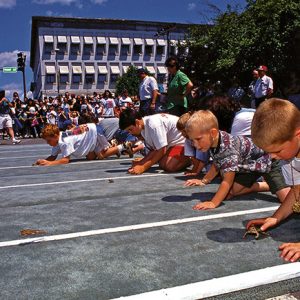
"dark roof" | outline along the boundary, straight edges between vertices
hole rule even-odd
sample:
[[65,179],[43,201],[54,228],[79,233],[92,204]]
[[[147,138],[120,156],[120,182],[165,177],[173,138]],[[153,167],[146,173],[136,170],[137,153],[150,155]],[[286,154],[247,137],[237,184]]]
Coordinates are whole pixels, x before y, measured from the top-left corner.
[[[192,24],[173,23],[167,22],[146,21],[136,20],[112,19],[76,18],[56,17],[34,16],[32,18],[31,43],[30,65],[33,69],[35,53],[35,45],[37,41],[38,33],[38,28],[41,27],[58,28],[56,27],[71,28],[78,28],[78,29],[83,27],[87,29],[107,29],[130,30],[138,30],[140,26],[146,26],[146,32],[147,30],[151,31],[170,26],[176,26],[176,32],[181,32],[185,33]],[[201,26],[207,26],[206,24]]]

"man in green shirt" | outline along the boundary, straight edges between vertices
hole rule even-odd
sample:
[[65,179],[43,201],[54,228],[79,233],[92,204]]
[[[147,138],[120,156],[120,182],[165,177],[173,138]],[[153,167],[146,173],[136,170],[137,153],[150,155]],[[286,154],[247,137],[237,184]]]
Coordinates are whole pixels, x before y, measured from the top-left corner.
[[170,57],[166,60],[165,65],[168,70],[169,74],[173,76],[173,77],[168,87],[168,94],[167,98],[168,100],[167,105],[168,113],[179,116],[187,112],[188,108],[188,104],[186,96],[192,91],[193,85],[190,79],[184,73],[179,70],[179,63],[176,57]]

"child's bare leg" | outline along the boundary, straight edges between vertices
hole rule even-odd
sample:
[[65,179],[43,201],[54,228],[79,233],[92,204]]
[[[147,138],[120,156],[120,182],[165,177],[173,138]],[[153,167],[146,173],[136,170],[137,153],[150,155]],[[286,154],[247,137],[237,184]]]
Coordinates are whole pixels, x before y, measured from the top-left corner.
[[119,153],[120,151],[120,147],[118,146],[113,146],[115,147],[111,147],[103,150],[99,153],[98,154],[98,159],[103,159]]
[[182,157],[181,161],[175,158],[166,155],[160,160],[159,165],[162,169],[168,172],[176,172],[181,170],[185,168],[189,165],[190,161],[188,157]]
[[285,201],[286,197],[289,192],[291,188],[289,187],[285,187],[287,188],[284,188],[276,192],[276,194],[278,198],[281,203]]
[[250,193],[262,192],[266,192],[269,191],[269,185],[265,182],[256,182],[249,188],[246,187],[239,184],[235,182],[232,187],[226,199],[230,199],[235,196],[238,196]]

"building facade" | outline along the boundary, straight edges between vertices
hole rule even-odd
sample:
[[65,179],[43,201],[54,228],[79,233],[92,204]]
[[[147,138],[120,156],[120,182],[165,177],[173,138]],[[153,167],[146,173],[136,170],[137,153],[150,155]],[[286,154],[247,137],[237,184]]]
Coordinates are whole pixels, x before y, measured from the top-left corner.
[[106,89],[114,90],[118,76],[124,74],[130,65],[146,68],[157,80],[162,89],[166,89],[167,71],[164,64],[168,54],[175,55],[180,51],[186,51],[183,47],[178,48],[178,44],[182,44],[186,38],[188,24],[174,24],[162,22],[131,21],[125,20],[95,19],[48,17],[32,17],[32,24],[31,49],[30,65],[33,71],[34,79],[32,84],[34,97],[53,96],[67,91],[71,93],[90,94],[95,91],[99,92]]

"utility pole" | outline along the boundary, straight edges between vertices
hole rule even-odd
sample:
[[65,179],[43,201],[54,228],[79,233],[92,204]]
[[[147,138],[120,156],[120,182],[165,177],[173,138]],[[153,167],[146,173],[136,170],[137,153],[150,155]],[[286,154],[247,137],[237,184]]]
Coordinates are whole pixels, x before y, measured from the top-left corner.
[[18,58],[17,59],[18,71],[21,71],[22,73],[23,79],[23,83],[24,99],[26,96],[26,87],[25,70],[26,56],[23,52],[19,52],[17,55]]

